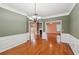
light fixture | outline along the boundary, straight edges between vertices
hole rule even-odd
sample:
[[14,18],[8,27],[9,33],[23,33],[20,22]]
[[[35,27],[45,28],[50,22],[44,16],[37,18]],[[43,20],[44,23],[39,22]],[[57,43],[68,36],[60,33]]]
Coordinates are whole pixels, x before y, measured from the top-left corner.
[[34,10],[35,12],[33,16],[28,19],[30,19],[34,21],[41,19],[40,15],[39,17],[36,11],[36,3],[34,3]]

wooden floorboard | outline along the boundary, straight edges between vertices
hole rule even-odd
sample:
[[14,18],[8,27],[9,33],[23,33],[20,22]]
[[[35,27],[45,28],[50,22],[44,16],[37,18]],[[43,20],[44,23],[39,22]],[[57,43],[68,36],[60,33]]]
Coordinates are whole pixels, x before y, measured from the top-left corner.
[[26,42],[14,48],[8,50],[1,53],[0,54],[1,55],[73,55],[74,54],[68,43],[64,43],[60,42],[62,43],[57,43],[56,41],[56,37],[55,39],[52,35],[52,37],[48,36],[49,37],[47,42],[45,39],[41,39],[41,37],[39,37],[36,39],[36,43],[34,43],[30,40],[29,40]]

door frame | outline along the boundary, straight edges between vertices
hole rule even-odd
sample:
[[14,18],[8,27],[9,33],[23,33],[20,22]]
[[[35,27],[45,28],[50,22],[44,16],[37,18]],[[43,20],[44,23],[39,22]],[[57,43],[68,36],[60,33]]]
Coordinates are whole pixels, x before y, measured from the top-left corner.
[[55,23],[60,22],[61,30],[62,32],[62,20],[55,20],[53,21],[46,21],[45,24],[45,31],[47,34],[47,23]]
[[44,22],[38,22],[42,24],[42,27],[40,28],[39,29],[39,34],[41,29],[43,34],[43,23]]

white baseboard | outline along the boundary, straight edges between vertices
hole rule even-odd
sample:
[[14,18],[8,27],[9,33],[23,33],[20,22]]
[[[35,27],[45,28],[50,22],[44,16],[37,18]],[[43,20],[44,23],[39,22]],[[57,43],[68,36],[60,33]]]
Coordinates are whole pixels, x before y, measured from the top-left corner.
[[[29,40],[29,33],[25,33],[26,34],[11,35],[13,36],[0,37],[0,52],[3,52],[7,50],[15,47],[28,41],[26,40]],[[61,42],[69,43],[69,45],[70,45],[72,50],[74,53],[74,54],[78,55],[79,53],[79,46],[78,48],[79,44],[79,40],[73,36],[69,34],[63,33],[61,35]],[[47,36],[45,32],[43,32],[42,38],[47,40]]]
[[21,34],[9,36],[4,37],[0,37],[0,53],[7,50],[15,47],[26,42],[28,39],[29,41],[29,38],[28,33],[26,34]]

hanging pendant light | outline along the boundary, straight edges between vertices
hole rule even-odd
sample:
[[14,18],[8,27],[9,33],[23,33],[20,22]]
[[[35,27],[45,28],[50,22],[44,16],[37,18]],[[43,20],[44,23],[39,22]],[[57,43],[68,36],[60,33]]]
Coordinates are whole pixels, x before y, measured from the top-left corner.
[[35,12],[33,16],[29,18],[32,19],[30,20],[36,21],[42,18],[40,16],[39,17],[36,11],[36,3],[34,3],[34,10]]

